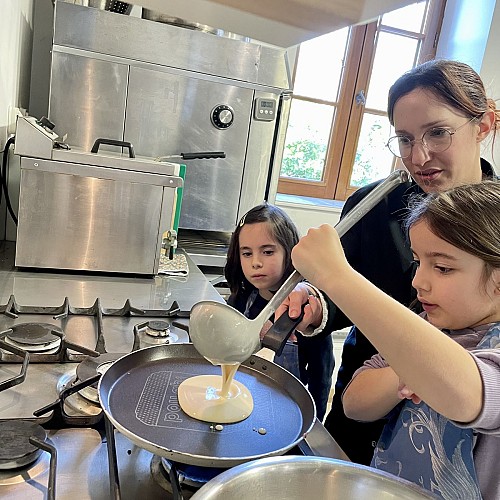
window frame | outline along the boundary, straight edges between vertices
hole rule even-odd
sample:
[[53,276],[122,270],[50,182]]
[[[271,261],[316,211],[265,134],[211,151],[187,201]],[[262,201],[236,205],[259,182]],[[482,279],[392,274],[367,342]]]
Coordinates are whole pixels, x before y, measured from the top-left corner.
[[[321,104],[326,104],[335,107],[333,115],[333,125],[330,131],[326,154],[323,179],[316,181],[286,177],[280,177],[278,183],[278,193],[343,201],[358,189],[350,183],[364,112],[387,117],[387,111],[368,108],[356,104],[356,96],[362,90],[367,94],[375,55],[379,33],[383,32],[397,34],[417,39],[419,44],[414,63],[418,64],[435,57],[440,28],[441,28],[446,0],[429,0],[427,17],[421,33],[411,32],[381,24],[382,16],[368,24],[351,27],[346,48],[345,66],[340,83],[337,101],[327,101],[294,94],[292,99]],[[293,76],[294,82],[300,51],[300,45],[296,54]],[[402,165],[394,159],[391,170]]]

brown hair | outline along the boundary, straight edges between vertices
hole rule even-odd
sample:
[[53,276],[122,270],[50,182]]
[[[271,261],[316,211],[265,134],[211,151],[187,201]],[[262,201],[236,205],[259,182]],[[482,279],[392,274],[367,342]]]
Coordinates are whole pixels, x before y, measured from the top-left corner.
[[485,283],[493,271],[500,268],[500,181],[489,180],[476,184],[464,185],[439,193],[432,193],[416,202],[412,202],[411,212],[405,223],[407,231],[418,222],[424,221],[435,235],[454,246],[472,255],[479,257],[485,264],[484,275]]
[[394,108],[397,101],[405,95],[418,88],[429,90],[438,98],[469,118],[479,117],[489,110],[495,111],[495,122],[492,128],[494,132],[493,139],[494,144],[496,130],[500,129],[500,111],[496,109],[496,104],[494,100],[487,97],[482,79],[469,65],[456,61],[440,59],[429,61],[417,66],[405,73],[391,86],[388,96],[388,115],[390,123],[394,126]]
[[291,260],[291,253],[292,249],[298,242],[300,237],[297,228],[285,211],[275,205],[264,203],[249,210],[241,219],[232,235],[228,251],[226,264],[224,270],[225,277],[232,294],[237,294],[243,289],[250,287],[251,285],[245,277],[242,270],[240,254],[239,239],[239,235],[243,226],[248,224],[263,223],[267,223],[271,236],[284,248],[284,271],[283,278],[287,278],[294,270]]

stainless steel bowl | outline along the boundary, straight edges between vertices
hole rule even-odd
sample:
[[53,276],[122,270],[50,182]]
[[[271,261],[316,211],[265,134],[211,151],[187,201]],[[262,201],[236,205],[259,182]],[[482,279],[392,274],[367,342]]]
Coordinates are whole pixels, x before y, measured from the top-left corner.
[[358,500],[399,500],[436,499],[436,496],[414,484],[391,475],[365,466],[328,458],[296,456],[282,456],[257,460],[234,467],[217,476],[202,487],[192,496],[192,500],[253,500],[257,498],[271,498],[275,500],[301,500],[308,498],[319,500],[327,499]]

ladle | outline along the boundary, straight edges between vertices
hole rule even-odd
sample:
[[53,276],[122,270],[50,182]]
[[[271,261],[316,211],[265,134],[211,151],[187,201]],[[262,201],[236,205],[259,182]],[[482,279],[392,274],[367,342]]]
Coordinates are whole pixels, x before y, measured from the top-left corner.
[[[283,284],[256,318],[251,320],[229,305],[213,301],[201,301],[194,305],[191,311],[189,331],[191,339],[198,352],[214,365],[236,364],[244,362],[255,352],[261,348],[260,333],[265,323],[295,287],[304,278],[295,270]],[[409,173],[403,170],[396,170],[377,186],[340,221],[335,227],[341,237],[370,210],[388,194],[400,184],[409,180]]]

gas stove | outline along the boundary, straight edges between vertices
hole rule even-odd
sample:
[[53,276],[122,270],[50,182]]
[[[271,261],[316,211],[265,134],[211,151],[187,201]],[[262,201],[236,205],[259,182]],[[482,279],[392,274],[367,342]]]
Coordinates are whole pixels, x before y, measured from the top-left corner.
[[[108,449],[102,410],[99,405],[96,380],[112,362],[127,353],[147,346],[189,341],[187,331],[174,325],[178,320],[188,317],[189,311],[181,311],[175,300],[167,310],[147,310],[136,308],[128,301],[119,309],[104,309],[99,298],[88,308],[73,307],[67,298],[59,307],[20,305],[13,294],[7,303],[0,306],[0,439],[4,444],[0,456],[0,494],[13,498],[50,498],[52,490],[56,492],[55,498],[109,498]],[[153,455],[136,447],[118,433],[114,439],[119,464],[118,473],[127,498],[136,498],[137,486],[121,469],[132,467],[135,475],[140,472],[146,480],[140,489],[141,493],[148,492],[148,498],[165,497],[165,491],[153,477],[150,469]],[[100,479],[87,484],[74,479],[83,477]]]
[[[181,311],[175,300],[168,310],[143,310],[135,307],[128,301],[120,309],[106,309],[101,306],[99,297],[89,308],[72,307],[67,298],[59,307],[19,305],[12,294],[7,304],[0,305],[0,350],[1,354],[0,369],[0,407],[0,419],[16,418],[33,419],[33,412],[57,399],[63,390],[79,381],[84,381],[100,373],[112,362],[127,353],[147,346],[190,341],[186,331],[176,326],[176,320],[189,317],[189,311]],[[86,412],[88,407],[93,408],[97,402],[89,394],[85,395],[76,394],[77,401],[68,404],[75,407],[76,412]]]
[[[12,499],[130,499],[143,497],[149,500],[189,498],[200,486],[223,470],[173,463],[133,444],[129,439],[114,429],[101,410],[96,389],[99,377],[114,360],[130,352],[150,346],[190,341],[186,330],[192,305],[201,300],[223,300],[188,256],[189,272],[188,278],[155,277],[150,279],[116,276],[73,275],[19,271],[12,266],[13,260],[0,242],[0,443],[0,497]],[[295,453],[343,458],[341,451],[320,423],[316,422],[313,430]]]

